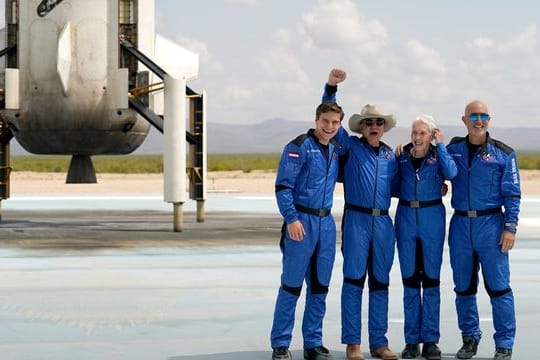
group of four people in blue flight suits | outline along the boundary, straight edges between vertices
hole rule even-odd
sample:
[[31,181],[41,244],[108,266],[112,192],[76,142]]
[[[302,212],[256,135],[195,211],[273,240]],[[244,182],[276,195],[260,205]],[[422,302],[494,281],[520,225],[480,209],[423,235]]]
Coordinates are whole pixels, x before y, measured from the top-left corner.
[[[284,220],[280,245],[283,254],[281,282],[277,297],[271,334],[272,360],[289,360],[296,305],[305,280],[307,289],[302,325],[304,360],[334,359],[322,342],[322,327],[329,284],[335,256],[336,228],[331,211],[335,181],[343,182],[345,201],[342,226],[343,281],[341,299],[342,329],[341,342],[346,345],[347,360],[363,360],[364,356],[360,348],[362,296],[366,276],[369,289],[368,327],[370,352],[373,357],[389,360],[399,358],[388,346],[388,287],[396,240],[404,290],[403,298],[405,347],[401,354],[402,358],[442,359],[439,347],[440,273],[446,225],[446,211],[441,198],[445,191],[444,180],[451,180],[453,214],[449,231],[450,258],[455,286],[457,315],[463,343],[456,356],[461,359],[470,359],[476,354],[481,335],[476,298],[479,268],[481,264],[485,286],[491,300],[495,333],[495,360],[511,360],[515,331],[514,299],[510,286],[508,252],[514,245],[518,219],[520,196],[519,173],[514,150],[490,137],[487,128],[491,119],[486,105],[478,100],[468,103],[462,120],[469,132],[465,138],[453,138],[447,148],[443,142],[444,137],[429,115],[420,115],[412,124],[411,143],[397,148],[395,152],[380,140],[384,133],[396,125],[395,116],[383,114],[375,105],[369,104],[349,119],[349,129],[363,136],[350,135],[340,126],[345,113],[336,102],[337,84],[345,80],[347,74],[339,69],[331,69],[322,102],[316,109],[315,128],[299,136],[285,146],[278,168],[275,188],[278,206]],[[399,198],[394,227],[388,212],[392,195]]]

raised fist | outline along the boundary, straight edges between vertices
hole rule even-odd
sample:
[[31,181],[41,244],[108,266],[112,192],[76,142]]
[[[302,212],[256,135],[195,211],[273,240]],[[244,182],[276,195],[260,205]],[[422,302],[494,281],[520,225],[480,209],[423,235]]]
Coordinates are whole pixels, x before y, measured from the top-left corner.
[[335,68],[337,69],[332,69],[329,74],[328,81],[328,85],[330,85],[334,86],[343,81],[346,79],[346,72],[340,69]]

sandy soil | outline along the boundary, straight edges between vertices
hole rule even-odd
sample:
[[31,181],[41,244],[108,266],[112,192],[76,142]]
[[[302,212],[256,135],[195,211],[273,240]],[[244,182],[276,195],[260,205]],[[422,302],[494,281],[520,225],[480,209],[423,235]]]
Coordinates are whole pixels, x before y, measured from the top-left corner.
[[[163,193],[163,174],[97,174],[98,184],[65,184],[66,173],[58,173],[12,172],[11,177],[11,196],[30,194],[73,193],[106,193],[110,194],[125,193],[138,194]],[[254,171],[247,174],[240,171],[232,171],[230,172],[209,172],[207,178],[207,192],[274,193],[275,172]],[[540,195],[540,170],[521,170],[521,177],[523,194],[530,195]],[[339,184],[335,192],[339,193],[343,192]]]

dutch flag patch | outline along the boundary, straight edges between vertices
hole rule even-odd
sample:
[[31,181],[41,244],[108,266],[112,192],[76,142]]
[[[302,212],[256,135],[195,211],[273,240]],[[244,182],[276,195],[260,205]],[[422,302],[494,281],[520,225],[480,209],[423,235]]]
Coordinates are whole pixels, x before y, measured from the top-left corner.
[[288,154],[289,157],[298,158],[300,154],[298,153],[300,152],[294,151],[290,151]]

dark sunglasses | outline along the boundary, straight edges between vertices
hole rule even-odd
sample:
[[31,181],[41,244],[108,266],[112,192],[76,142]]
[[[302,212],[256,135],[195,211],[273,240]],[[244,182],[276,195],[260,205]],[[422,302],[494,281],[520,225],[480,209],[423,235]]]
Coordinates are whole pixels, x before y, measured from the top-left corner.
[[469,120],[472,121],[477,121],[479,118],[482,122],[486,122],[490,120],[490,115],[486,113],[472,113],[470,114],[469,115]]
[[385,124],[385,120],[381,118],[368,118],[364,120],[364,121],[367,126],[371,126],[374,124],[376,124],[378,126],[382,126]]

